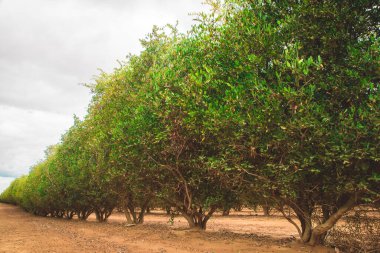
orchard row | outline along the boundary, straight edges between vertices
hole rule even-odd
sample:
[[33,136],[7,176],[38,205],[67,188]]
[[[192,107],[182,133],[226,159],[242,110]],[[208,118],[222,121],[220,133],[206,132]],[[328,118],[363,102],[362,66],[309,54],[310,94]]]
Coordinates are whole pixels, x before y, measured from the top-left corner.
[[[197,15],[198,23],[186,34],[179,33],[174,26],[156,28],[141,42],[144,48],[140,55],[131,55],[112,73],[101,73],[94,84],[89,85],[93,93],[87,116],[82,120],[75,118],[73,126],[63,135],[60,143],[47,149],[45,159],[31,168],[29,175],[16,179],[0,197],[3,202],[15,203],[36,214],[71,218],[75,215],[84,220],[93,212],[99,221],[104,221],[117,206],[124,209],[129,222],[142,224],[145,210],[149,206],[168,206],[185,217],[191,227],[206,229],[207,222],[218,208],[226,209],[243,204],[265,204],[277,209],[296,227],[303,242],[314,245],[323,242],[324,235],[349,210],[362,203],[378,204],[380,195],[380,60],[379,27],[380,7],[373,1],[345,1],[329,0],[321,1],[229,0],[224,3],[211,2],[211,13]],[[299,222],[295,221],[283,211],[284,206],[291,208]],[[322,216],[318,223],[312,221],[318,209],[322,209]]]

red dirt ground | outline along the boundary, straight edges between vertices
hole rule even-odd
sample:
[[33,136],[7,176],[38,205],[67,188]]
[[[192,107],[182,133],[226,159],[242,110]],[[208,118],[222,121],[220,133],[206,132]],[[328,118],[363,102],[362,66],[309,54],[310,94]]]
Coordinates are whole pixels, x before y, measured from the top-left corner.
[[90,217],[88,221],[70,220],[34,216],[15,206],[0,203],[0,252],[113,252],[120,253],[124,252],[143,253],[190,253],[249,253],[259,252],[286,253],[302,252],[327,253],[334,252],[334,250],[322,247],[312,248],[298,243],[293,239],[296,235],[294,226],[278,216],[265,217],[253,212],[235,213],[227,217],[217,215],[210,220],[206,232],[187,230],[187,222],[180,217],[175,218],[173,226],[168,223],[169,217],[157,211],[146,216],[145,224],[131,227],[124,226],[125,219],[122,213],[114,213],[105,224],[96,222],[94,217]]

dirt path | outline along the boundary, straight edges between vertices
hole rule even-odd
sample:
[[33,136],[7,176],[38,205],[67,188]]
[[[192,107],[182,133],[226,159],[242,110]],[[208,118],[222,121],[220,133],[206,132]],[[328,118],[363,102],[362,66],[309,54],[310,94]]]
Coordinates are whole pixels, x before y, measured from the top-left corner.
[[[294,232],[290,226],[284,223],[277,218],[269,218],[250,216],[217,217],[210,221],[209,232],[187,231],[184,219],[176,218],[173,226],[167,225],[168,217],[160,214],[154,214],[146,216],[146,224],[139,226],[127,227],[123,224],[124,220],[121,214],[112,215],[107,223],[97,223],[92,216],[87,222],[81,221],[39,217],[27,213],[15,206],[0,204],[0,252],[97,252],[170,253],[194,253],[198,252],[205,253],[226,253],[271,252],[276,253],[311,252],[315,253],[334,252],[325,248],[309,248],[288,239]],[[251,227],[255,227],[257,231],[252,231]],[[264,231],[264,223],[268,225]]]

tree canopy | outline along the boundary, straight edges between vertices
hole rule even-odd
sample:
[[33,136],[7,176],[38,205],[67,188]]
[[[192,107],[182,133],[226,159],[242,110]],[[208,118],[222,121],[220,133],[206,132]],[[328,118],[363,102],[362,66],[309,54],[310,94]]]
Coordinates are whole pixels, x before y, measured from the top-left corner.
[[[173,207],[187,219],[190,227],[206,228],[207,221],[218,208],[231,207],[244,199],[247,203],[268,203],[282,212],[285,205],[293,210],[301,226],[283,212],[284,216],[296,227],[302,240],[313,245],[323,242],[325,234],[348,210],[361,203],[379,203],[380,191],[380,43],[379,38],[380,20],[380,6],[375,1],[299,0],[228,0],[223,3],[210,1],[212,12],[198,14],[198,23],[187,34],[180,34],[174,26],[154,27],[151,33],[141,40],[144,50],[138,55],[132,55],[111,73],[101,73],[93,85],[89,85],[93,93],[87,116],[82,120],[75,118],[73,126],[63,135],[60,143],[49,148],[45,160],[35,165],[27,176],[16,179],[0,197],[3,202],[16,203],[36,214],[71,218],[75,215],[84,220],[94,211],[99,221],[105,221],[116,206],[124,208],[129,223],[142,223],[145,209],[154,202]],[[313,222],[313,218],[319,211],[324,215],[318,223]]]

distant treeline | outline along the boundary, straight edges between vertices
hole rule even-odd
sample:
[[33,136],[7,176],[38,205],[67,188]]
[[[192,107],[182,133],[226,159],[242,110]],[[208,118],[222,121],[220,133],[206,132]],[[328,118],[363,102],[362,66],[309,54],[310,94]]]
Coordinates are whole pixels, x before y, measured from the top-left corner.
[[[131,55],[112,73],[101,73],[94,84],[89,86],[94,94],[86,116],[82,121],[75,117],[73,126],[63,135],[61,143],[47,148],[45,160],[32,167],[29,175],[16,179],[1,196],[1,201],[16,204],[35,214],[71,218],[75,215],[84,220],[94,212],[99,221],[104,221],[116,207],[124,209],[129,222],[142,224],[145,210],[148,206],[170,207],[184,216],[191,227],[206,228],[206,223],[215,211],[241,205],[265,204],[280,211],[298,230],[303,242],[313,245],[323,242],[325,234],[348,210],[361,203],[379,204],[380,194],[380,41],[378,36],[380,27],[380,8],[377,1],[305,0],[228,0],[224,3],[210,2],[212,12],[197,15],[198,23],[186,34],[179,33],[174,26],[156,28],[141,42],[144,48],[140,55]],[[285,205],[295,213],[298,222],[283,211]],[[312,219],[321,213],[318,223]]]

